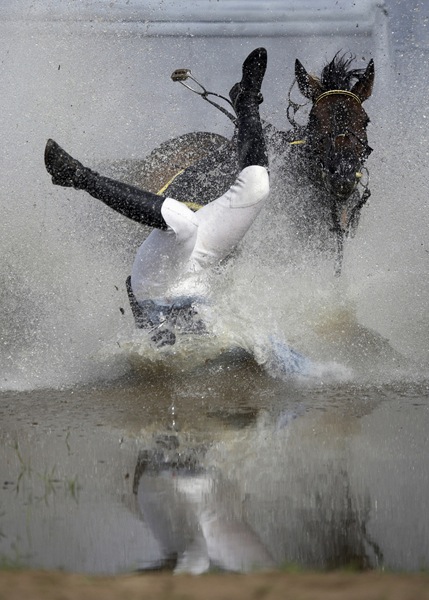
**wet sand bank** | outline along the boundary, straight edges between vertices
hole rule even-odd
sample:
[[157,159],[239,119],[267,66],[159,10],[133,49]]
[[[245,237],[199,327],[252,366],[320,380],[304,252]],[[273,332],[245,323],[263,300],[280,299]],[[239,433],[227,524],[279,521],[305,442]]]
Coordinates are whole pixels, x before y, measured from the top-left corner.
[[0,573],[0,598],[11,600],[19,600],[26,598],[49,600],[90,600],[102,597],[105,600],[121,599],[134,600],[145,598],[168,600],[181,598],[191,600],[203,598],[207,599],[228,598],[235,600],[263,599],[270,600],[306,600],[310,599],[327,600],[353,600],[357,599],[374,600],[418,600],[429,599],[429,574],[390,574],[373,571],[365,573],[334,572],[326,573],[270,573],[246,575],[224,574],[213,574],[197,577],[185,575],[159,574],[129,575],[101,578],[55,572],[27,571],[7,571]]

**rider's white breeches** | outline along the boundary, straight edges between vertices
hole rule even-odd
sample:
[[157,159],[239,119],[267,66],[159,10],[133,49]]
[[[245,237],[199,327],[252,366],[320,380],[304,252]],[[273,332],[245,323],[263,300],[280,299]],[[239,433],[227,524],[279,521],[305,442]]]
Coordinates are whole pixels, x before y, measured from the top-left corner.
[[149,299],[161,299],[178,293],[181,283],[186,282],[190,284],[189,289],[180,289],[180,293],[194,294],[191,282],[202,271],[217,264],[231,253],[246,233],[259,213],[269,193],[269,178],[267,170],[260,166],[249,166],[240,172],[236,180],[226,193],[209,204],[194,212],[184,204],[168,197],[162,205],[161,213],[168,226],[168,230],[154,230],[138,249],[132,269],[131,282],[133,291],[138,301]]

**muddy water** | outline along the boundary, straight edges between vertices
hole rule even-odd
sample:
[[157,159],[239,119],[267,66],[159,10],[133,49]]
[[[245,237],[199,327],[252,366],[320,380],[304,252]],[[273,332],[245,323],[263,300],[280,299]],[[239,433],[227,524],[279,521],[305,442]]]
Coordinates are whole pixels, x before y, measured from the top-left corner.
[[271,379],[252,362],[235,362],[212,363],[182,376],[163,370],[154,370],[101,387],[63,391],[4,392],[1,396],[0,467],[1,496],[0,529],[0,556],[5,564],[95,572],[118,572],[163,566],[200,573],[210,566],[239,570],[295,563],[304,566],[333,567],[351,563],[366,567],[415,570],[429,566],[429,522],[427,518],[428,472],[429,384],[394,384],[378,387],[348,383],[327,385],[287,383]]

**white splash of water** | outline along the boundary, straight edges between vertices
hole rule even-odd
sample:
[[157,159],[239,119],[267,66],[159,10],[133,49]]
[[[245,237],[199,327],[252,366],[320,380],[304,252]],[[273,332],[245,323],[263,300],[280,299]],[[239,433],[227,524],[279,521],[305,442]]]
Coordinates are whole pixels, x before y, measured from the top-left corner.
[[[191,110],[183,111],[183,98],[170,88],[169,75],[182,61],[208,73],[208,87],[226,90],[236,80],[237,66],[225,63],[220,84],[207,61],[216,61],[215,40],[202,41],[205,52],[194,42],[128,36],[97,30],[38,22],[23,21],[1,21],[0,51],[3,94],[0,100],[0,121],[3,134],[1,184],[2,221],[0,278],[1,388],[17,389],[68,385],[117,376],[126,367],[115,353],[100,360],[100,349],[120,335],[134,339],[133,324],[124,287],[136,245],[142,241],[143,231],[79,192],[52,187],[43,165],[43,150],[47,137],[53,137],[87,165],[143,156],[165,139],[200,128],[230,134],[229,123],[194,98]],[[413,362],[416,378],[426,374],[429,363],[427,297],[428,231],[428,116],[425,103],[427,84],[427,53],[416,53],[401,62],[407,78],[392,85],[397,104],[382,96],[367,101],[371,118],[370,141],[375,150],[370,162],[372,199],[364,209],[356,238],[347,244],[343,275],[339,281],[333,278],[331,264],[312,260],[296,261],[282,216],[266,210],[243,245],[240,256],[215,291],[219,315],[218,328],[227,338],[221,345],[241,341],[264,359],[262,350],[269,336],[275,335],[318,365],[337,365],[340,379],[346,369],[375,381],[403,375],[407,360]],[[284,115],[283,100],[272,72],[265,91],[267,113]],[[266,40],[275,64],[284,64],[283,40]],[[320,39],[308,40],[307,58],[320,56]],[[223,53],[237,46],[235,39],[219,41]],[[325,38],[327,56],[338,41]],[[296,55],[305,60],[301,45]]]

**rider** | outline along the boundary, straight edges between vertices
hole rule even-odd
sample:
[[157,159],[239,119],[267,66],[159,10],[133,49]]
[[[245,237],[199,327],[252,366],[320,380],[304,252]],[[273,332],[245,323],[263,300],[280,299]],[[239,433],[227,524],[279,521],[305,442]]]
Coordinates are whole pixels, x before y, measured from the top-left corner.
[[45,151],[45,164],[54,184],[85,191],[128,218],[155,228],[139,248],[133,264],[131,277],[127,281],[127,288],[136,326],[158,331],[150,338],[159,345],[174,344],[176,338],[173,330],[204,331],[204,324],[195,318],[197,298],[200,294],[201,275],[231,253],[246,233],[260,211],[269,193],[268,158],[259,113],[259,105],[263,100],[260,90],[266,68],[267,54],[265,48],[257,48],[243,62],[242,80],[231,88],[230,97],[237,115],[237,142],[240,171],[233,185],[220,197],[194,212],[183,203],[167,196],[158,195],[100,175],[86,167],[69,155],[52,140],[48,140]]

